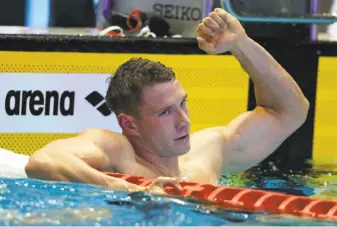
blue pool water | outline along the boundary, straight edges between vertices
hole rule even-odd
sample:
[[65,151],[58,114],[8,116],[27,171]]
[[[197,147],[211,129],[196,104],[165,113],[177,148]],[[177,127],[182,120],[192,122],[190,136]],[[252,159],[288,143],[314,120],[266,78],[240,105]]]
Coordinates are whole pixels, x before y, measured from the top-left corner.
[[[265,213],[251,214],[243,212],[226,211],[201,201],[179,197],[165,196],[157,196],[141,193],[129,193],[121,191],[115,191],[96,186],[70,183],[48,182],[30,179],[23,179],[0,177],[0,225],[40,225],[59,225],[63,226],[68,225],[86,226],[103,225],[154,226],[158,225],[163,226],[168,225],[172,226],[233,225],[329,225],[337,225],[337,222],[332,222],[321,220],[304,219],[290,216],[275,216]],[[232,186],[256,188],[289,193],[289,194],[304,195],[337,200],[337,186],[336,173],[330,172],[317,172],[301,175],[289,173],[283,174],[261,170],[257,173],[250,173],[244,176],[224,175],[219,184]]]

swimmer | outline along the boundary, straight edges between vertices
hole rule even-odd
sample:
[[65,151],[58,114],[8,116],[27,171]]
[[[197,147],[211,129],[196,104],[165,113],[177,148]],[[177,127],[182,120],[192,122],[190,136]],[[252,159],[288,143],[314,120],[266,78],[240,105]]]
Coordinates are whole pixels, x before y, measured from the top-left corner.
[[[209,54],[232,53],[240,63],[255,85],[256,108],[239,116],[227,125],[204,129],[190,134],[190,123],[186,92],[176,77],[172,69],[160,63],[141,58],[133,58],[121,65],[110,79],[106,100],[109,107],[116,115],[122,134],[103,129],[89,129],[72,138],[54,141],[33,153],[25,169],[28,177],[46,180],[75,182],[101,185],[116,189],[132,191],[145,191],[164,194],[163,185],[170,184],[179,188],[178,180],[215,184],[223,172],[234,173],[244,171],[256,165],[274,152],[276,148],[305,122],[310,105],[299,87],[293,79],[266,50],[250,38],[238,20],[224,10],[217,8],[199,23],[197,41],[200,49]],[[141,187],[107,175],[103,171],[117,172],[142,176],[157,179],[148,187]]]

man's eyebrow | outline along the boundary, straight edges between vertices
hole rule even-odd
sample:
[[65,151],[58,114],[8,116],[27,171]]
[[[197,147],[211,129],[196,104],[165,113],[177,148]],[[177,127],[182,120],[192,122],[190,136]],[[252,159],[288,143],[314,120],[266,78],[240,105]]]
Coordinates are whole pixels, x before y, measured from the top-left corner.
[[183,100],[187,99],[188,95],[187,93],[186,93],[183,98]]
[[158,113],[160,113],[169,109],[174,105],[170,105],[168,106],[163,107],[156,111]]
[[[174,105],[168,105],[168,106],[161,108],[157,111],[156,112],[156,113],[160,113],[168,109],[169,109]],[[183,101],[187,99],[188,95],[187,93],[183,96],[182,101]]]

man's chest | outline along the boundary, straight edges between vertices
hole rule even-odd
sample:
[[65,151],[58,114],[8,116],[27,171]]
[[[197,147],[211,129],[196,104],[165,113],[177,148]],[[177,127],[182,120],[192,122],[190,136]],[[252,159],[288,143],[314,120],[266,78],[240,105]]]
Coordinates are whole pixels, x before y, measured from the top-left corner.
[[201,166],[197,166],[195,165],[191,166],[187,165],[187,166],[181,168],[180,173],[180,181],[191,182],[195,182],[203,184],[215,184],[218,179],[219,179],[220,175],[213,173],[215,172],[211,170]]
[[[175,177],[177,177],[179,181],[191,182],[195,182],[203,184],[212,184],[216,183],[216,182],[220,176],[216,175],[212,170],[207,168],[206,166],[202,166],[191,163],[180,163],[180,175]],[[148,166],[143,165],[139,163],[138,163],[132,168],[128,168],[128,171],[123,170],[118,172],[134,175],[141,176],[148,179],[153,179],[164,175],[157,170]]]

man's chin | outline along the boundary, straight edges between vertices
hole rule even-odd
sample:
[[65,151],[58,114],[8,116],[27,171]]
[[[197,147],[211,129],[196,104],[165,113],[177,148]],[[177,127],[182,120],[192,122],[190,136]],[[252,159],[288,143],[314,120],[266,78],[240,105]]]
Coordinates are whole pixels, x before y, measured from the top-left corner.
[[179,146],[176,150],[177,155],[179,156],[187,154],[190,150],[191,148],[190,143],[187,144],[182,147],[183,146]]

